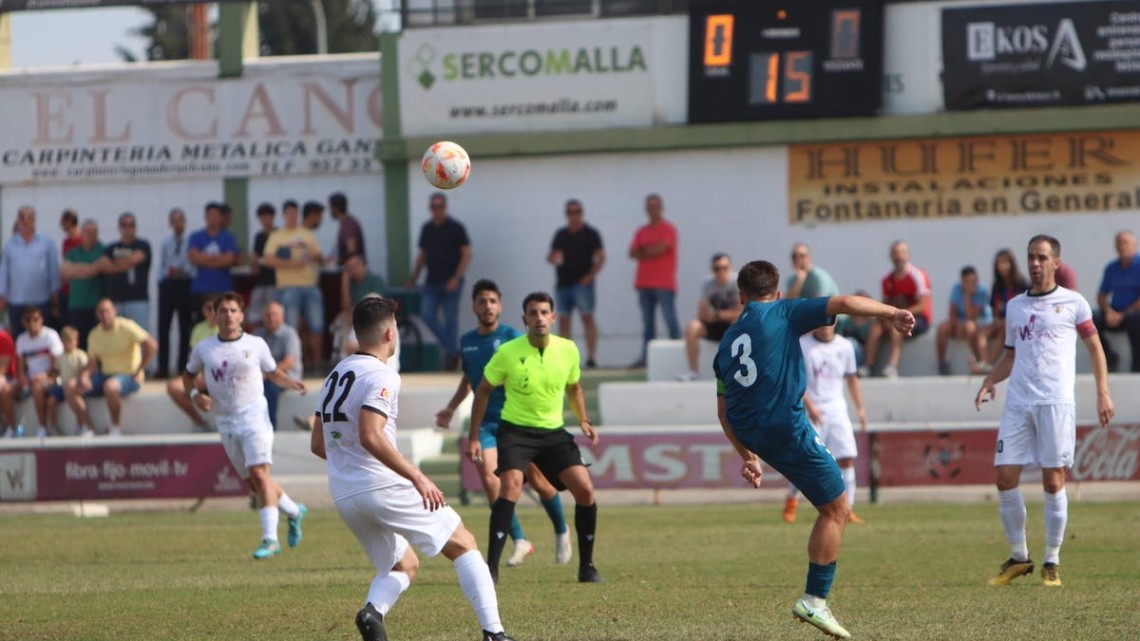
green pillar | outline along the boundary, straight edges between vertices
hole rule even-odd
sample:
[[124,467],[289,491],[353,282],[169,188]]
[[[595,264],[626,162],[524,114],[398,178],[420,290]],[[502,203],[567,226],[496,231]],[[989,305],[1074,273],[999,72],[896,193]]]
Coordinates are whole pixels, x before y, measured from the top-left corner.
[[230,206],[232,211],[229,231],[235,236],[241,255],[244,256],[248,254],[250,245],[249,240],[249,178],[224,178],[223,191],[224,202]]
[[256,1],[246,3],[219,3],[219,40],[218,44],[219,74],[220,78],[240,77],[242,73],[243,61],[248,58],[258,58],[260,50],[259,39],[258,10]]
[[[408,185],[408,162],[402,150],[401,137],[401,121],[398,84],[399,72],[397,49],[399,38],[398,34],[382,34],[380,38],[382,105],[382,141],[391,142],[390,147],[382,143],[378,154],[383,165],[385,194],[387,263],[387,280],[394,285],[402,285],[410,275],[411,265],[410,215]],[[392,152],[386,154],[386,148],[390,148]]]

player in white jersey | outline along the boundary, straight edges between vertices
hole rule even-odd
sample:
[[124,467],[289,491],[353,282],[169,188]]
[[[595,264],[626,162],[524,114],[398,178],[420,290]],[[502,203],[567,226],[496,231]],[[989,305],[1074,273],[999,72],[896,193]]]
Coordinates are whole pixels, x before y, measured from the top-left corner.
[[[273,432],[264,395],[263,374],[282,388],[305,392],[305,383],[291,378],[278,367],[263,339],[243,332],[244,313],[242,296],[228,291],[213,302],[219,334],[196,343],[182,375],[182,382],[200,410],[214,411],[219,435],[232,464],[259,499],[262,541],[253,554],[254,559],[267,559],[281,552],[278,536],[278,509],[288,517],[288,542],[291,548],[298,545],[302,537],[302,521],[307,511],[305,505],[295,503],[271,476]],[[206,392],[197,389],[196,378],[199,372],[204,374]]]
[[[854,461],[858,454],[854,432],[844,394],[844,383],[854,403],[861,429],[866,430],[867,420],[857,373],[857,365],[853,344],[846,338],[836,334],[834,325],[827,325],[816,329],[800,338],[800,346],[803,354],[807,381],[804,403],[808,416],[825,446],[835,458],[843,479],[849,506],[854,506],[856,495],[856,479]],[[790,524],[795,521],[799,490],[789,483],[789,492],[785,502],[783,519]],[[847,520],[860,525],[864,521],[852,511]]]
[[398,451],[396,438],[400,376],[388,363],[397,339],[396,303],[388,298],[365,298],[355,306],[352,316],[360,351],[343,359],[326,378],[318,403],[311,439],[312,453],[327,460],[330,493],[340,515],[361,544],[377,572],[369,590],[367,601],[354,619],[363,641],[388,641],[383,620],[418,571],[419,563],[410,542],[430,558],[441,553],[453,562],[462,589],[481,625],[483,641],[513,641],[505,633],[500,620],[495,586],[475,540],[434,483]]
[[1023,467],[1042,467],[1046,545],[1042,575],[1044,586],[1060,586],[1059,557],[1068,517],[1068,503],[1065,488],[1066,469],[1073,465],[1075,440],[1075,366],[1077,338],[1083,341],[1088,351],[1097,390],[1097,417],[1103,427],[1114,417],[1114,406],[1108,390],[1106,360],[1088,302],[1079,293],[1057,286],[1054,275],[1060,260],[1060,242],[1052,236],[1037,235],[1027,245],[1031,290],[1010,300],[1007,304],[1005,354],[984,381],[975,398],[976,408],[995,397],[995,385],[1009,377],[1006,404],[1000,420],[995,458],[1002,524],[1012,552],[998,574],[989,580],[990,586],[1003,586],[1019,576],[1031,574],[1034,568],[1026,547],[1026,507],[1018,484]]

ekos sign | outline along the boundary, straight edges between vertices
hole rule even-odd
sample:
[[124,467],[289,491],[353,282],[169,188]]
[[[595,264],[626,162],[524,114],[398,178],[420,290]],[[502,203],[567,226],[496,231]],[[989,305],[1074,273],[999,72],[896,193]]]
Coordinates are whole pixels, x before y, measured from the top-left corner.
[[942,20],[945,104],[948,109],[1074,105],[1140,100],[1140,11],[1133,0],[1119,0],[1104,2],[1026,4],[942,9]]

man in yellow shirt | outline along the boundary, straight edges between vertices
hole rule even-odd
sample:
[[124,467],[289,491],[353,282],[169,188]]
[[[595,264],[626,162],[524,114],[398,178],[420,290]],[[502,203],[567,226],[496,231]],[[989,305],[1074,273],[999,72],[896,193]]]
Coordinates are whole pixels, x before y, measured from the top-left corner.
[[105,397],[111,421],[106,434],[120,436],[121,399],[138,391],[145,368],[156,357],[157,341],[133,320],[118,316],[113,301],[103,297],[96,305],[96,316],[99,323],[90,333],[88,339],[88,363],[79,376],[65,391],[67,401],[77,418],[81,436],[94,435],[85,397]]
[[[312,231],[299,224],[298,208],[295,201],[287,201],[282,208],[284,227],[274,231],[269,235],[261,260],[262,265],[276,270],[278,300],[285,309],[285,323],[301,331],[300,320],[303,314],[305,322],[304,343],[308,353],[304,355],[304,362],[316,366],[323,362],[323,334],[325,327],[323,296],[318,286],[320,267],[324,259],[317,241]],[[320,212],[324,207],[319,203],[311,201],[304,205],[304,215],[309,216],[312,211]]]
[[526,334],[502,344],[486,366],[475,396],[470,422],[471,427],[467,455],[476,464],[482,457],[479,432],[491,393],[497,386],[504,386],[506,394],[498,431],[500,493],[492,508],[487,562],[497,582],[499,563],[527,468],[532,461],[558,490],[569,489],[575,500],[575,521],[579,550],[579,583],[603,582],[592,560],[597,515],[594,488],[577,445],[563,424],[563,399],[567,398],[585,436],[596,446],[599,437],[586,413],[583,391],[580,386],[580,354],[574,342],[551,333],[556,320],[552,297],[543,291],[527,295],[523,303]]

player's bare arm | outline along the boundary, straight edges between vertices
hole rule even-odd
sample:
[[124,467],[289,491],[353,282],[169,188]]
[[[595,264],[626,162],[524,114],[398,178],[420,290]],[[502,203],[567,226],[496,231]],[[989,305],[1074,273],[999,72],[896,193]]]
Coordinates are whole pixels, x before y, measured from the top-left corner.
[[1107,370],[1107,361],[1098,335],[1095,331],[1081,338],[1089,352],[1091,367],[1097,390],[1097,408],[1098,418],[1101,426],[1107,426],[1115,414],[1115,408],[1109,392]]
[[455,411],[471,391],[470,380],[465,372],[460,380],[456,390],[444,409],[438,411],[435,415],[435,423],[437,427],[446,429],[450,427],[450,423]]
[[718,418],[723,431],[733,447],[743,460],[741,475],[752,487],[757,488],[761,487],[762,473],[761,466],[758,456],[742,445],[735,435],[727,419],[726,402],[723,396],[718,396]]
[[579,383],[574,383],[566,386],[566,394],[569,401],[572,413],[578,418],[579,422],[580,428],[585,436],[590,439],[591,445],[597,446],[599,438],[597,433],[585,409],[584,393]]
[[854,375],[845,376],[848,391],[857,412],[861,430],[866,431],[868,423],[867,416],[864,405],[858,376]]
[[383,434],[387,421],[387,417],[366,407],[361,410],[359,418],[359,430],[362,447],[388,468],[412,482],[413,485],[422,498],[424,507],[430,511],[434,511],[447,504],[442,492],[420,469],[405,458]]
[[290,376],[280,368],[266,375],[269,380],[284,389],[291,389],[302,393],[303,394],[307,392],[307,386],[305,382],[291,378]]
[[897,331],[905,335],[910,335],[916,322],[913,313],[907,309],[902,309],[861,296],[849,295],[832,296],[828,300],[826,311],[829,316],[844,314],[878,318]]
[[809,419],[814,425],[818,426],[821,424],[823,416],[818,407],[810,398],[806,393],[802,398],[804,406]]
[[327,459],[324,440],[323,429],[323,422],[319,412],[315,418],[312,427],[310,442],[310,449],[313,454],[323,459]]
[[976,409],[980,410],[982,404],[993,400],[996,394],[996,385],[1006,380],[1011,374],[1015,358],[1015,349],[1007,347],[998,362],[984,380],[975,398]]
[[482,461],[482,449],[479,440],[479,429],[485,415],[490,396],[495,387],[483,379],[476,390],[471,413],[467,453],[468,459],[477,464]]

